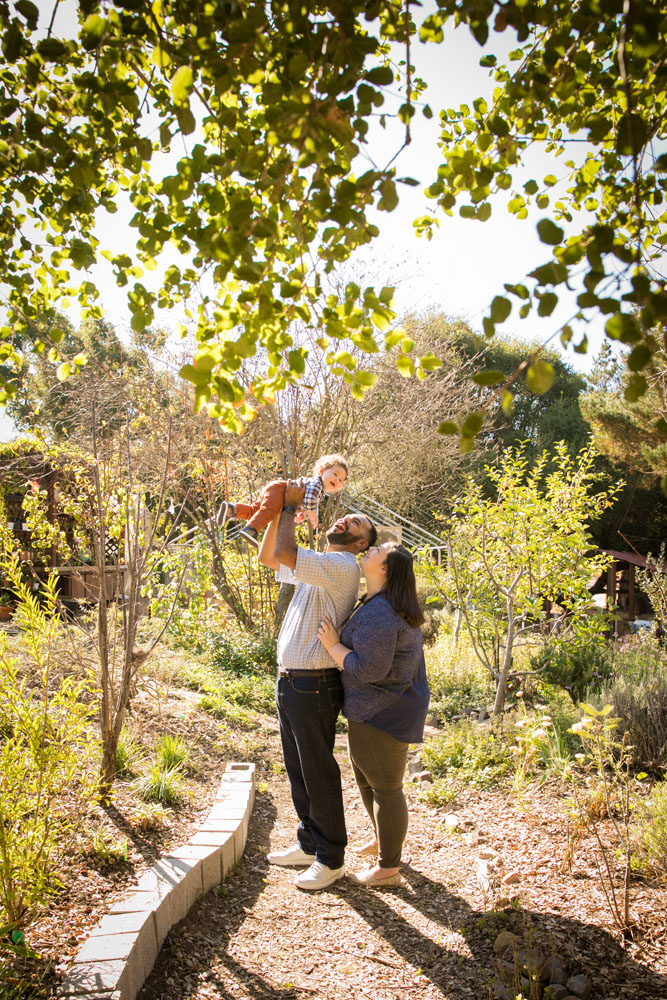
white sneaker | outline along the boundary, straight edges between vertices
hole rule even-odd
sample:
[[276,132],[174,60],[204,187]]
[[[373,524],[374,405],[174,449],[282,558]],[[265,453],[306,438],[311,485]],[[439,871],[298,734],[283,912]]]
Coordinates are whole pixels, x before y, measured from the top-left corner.
[[345,872],[345,866],[333,869],[315,860],[307,870],[299,875],[295,881],[295,884],[298,888],[308,890],[317,890],[325,888],[342,877]]
[[312,864],[316,859],[315,855],[304,852],[299,843],[285,850],[270,852],[267,856],[267,861],[271,864],[281,866],[307,866]]

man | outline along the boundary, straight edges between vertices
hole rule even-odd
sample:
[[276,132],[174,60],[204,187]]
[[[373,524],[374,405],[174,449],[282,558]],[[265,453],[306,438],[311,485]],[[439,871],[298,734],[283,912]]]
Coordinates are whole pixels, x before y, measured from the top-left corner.
[[260,562],[276,570],[280,581],[298,584],[285,616],[278,639],[278,667],[277,700],[282,746],[293,802],[300,821],[294,847],[268,854],[269,863],[285,866],[311,866],[296,878],[297,887],[309,890],[323,889],[344,875],[344,851],[347,843],[339,768],[333,753],[336,722],[344,699],[339,669],[318,639],[317,630],[323,616],[340,625],[355,607],[360,575],[355,556],[376,543],[377,533],[371,521],[362,514],[350,514],[338,520],[327,534],[327,548],[323,554],[296,546],[293,520],[305,491],[288,483],[283,510],[266,531],[259,554]]

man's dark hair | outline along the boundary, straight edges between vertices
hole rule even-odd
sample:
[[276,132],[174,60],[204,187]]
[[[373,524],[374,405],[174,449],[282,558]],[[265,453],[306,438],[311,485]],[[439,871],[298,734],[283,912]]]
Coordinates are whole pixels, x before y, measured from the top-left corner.
[[371,518],[366,518],[369,522],[370,526],[369,530],[368,535],[369,540],[367,549],[376,545],[377,541],[377,530],[370,519]]
[[419,627],[424,621],[424,615],[420,605],[417,593],[412,554],[403,546],[399,544],[395,544],[388,550],[386,559],[387,581],[382,591],[394,610],[412,626]]

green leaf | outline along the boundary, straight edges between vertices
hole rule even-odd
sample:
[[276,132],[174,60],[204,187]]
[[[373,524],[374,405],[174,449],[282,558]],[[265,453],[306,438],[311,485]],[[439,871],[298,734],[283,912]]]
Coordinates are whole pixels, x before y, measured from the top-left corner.
[[89,51],[97,47],[101,40],[105,30],[107,22],[97,14],[91,14],[86,20],[82,26],[81,31],[81,39],[84,48]]
[[389,66],[380,66],[369,70],[365,75],[365,79],[370,83],[379,86],[384,86],[392,84],[394,80],[394,74],[392,70]]
[[512,310],[512,304],[510,300],[502,296],[495,296],[492,301],[490,313],[492,322],[495,324],[503,323],[509,316]]
[[639,374],[633,373],[628,379],[627,383],[624,390],[624,397],[627,402],[635,402],[647,392],[648,388],[648,384],[646,378]]
[[638,322],[634,316],[626,313],[616,313],[609,318],[605,324],[605,331],[611,340],[618,340],[627,344],[633,344],[642,339],[641,329]]
[[48,61],[56,61],[68,54],[69,50],[68,46],[61,41],[55,38],[46,38],[39,41],[37,45],[37,50],[42,57]]
[[501,408],[503,413],[507,418],[511,418],[514,412],[513,395],[510,391],[506,391],[502,394],[501,403]]
[[15,5],[17,10],[25,19],[30,29],[35,30],[37,26],[39,18],[39,8],[30,0],[18,0]]
[[640,115],[634,112],[625,112],[619,121],[616,142],[616,151],[622,155],[629,155],[638,154],[646,143],[647,139],[647,130],[644,121]]
[[541,395],[547,392],[551,387],[553,383],[555,375],[555,371],[553,365],[548,362],[538,359],[529,366],[526,373],[526,382],[530,389],[537,395]]
[[301,349],[295,349],[288,352],[288,363],[291,371],[299,375],[303,374],[305,370],[305,362],[304,351]]
[[491,386],[501,384],[507,380],[507,375],[503,372],[499,370],[495,370],[488,369],[472,376],[472,381],[481,386]]
[[540,241],[548,245],[557,245],[561,243],[564,237],[564,230],[555,224],[551,219],[546,218],[541,220],[537,224],[537,229]]
[[454,422],[450,420],[445,420],[439,424],[438,429],[438,433],[444,435],[459,435],[459,429],[458,425]]
[[485,422],[486,416],[484,411],[476,411],[469,414],[464,421],[461,430],[462,436],[473,438],[480,432]]
[[63,381],[67,379],[72,372],[69,362],[63,362],[57,367],[56,374],[59,381]]
[[396,360],[396,368],[403,377],[409,377],[415,375],[415,365],[413,359],[405,354],[400,354]]
[[210,378],[210,371],[200,370],[190,364],[186,364],[180,369],[179,373],[180,377],[190,382],[196,386],[203,386],[208,385]]
[[627,366],[631,372],[637,372],[644,368],[650,361],[654,354],[646,344],[637,344],[630,353],[627,359]]
[[171,82],[171,92],[173,100],[177,104],[185,104],[189,96],[193,89],[194,80],[192,67],[188,66],[181,66],[174,75]]

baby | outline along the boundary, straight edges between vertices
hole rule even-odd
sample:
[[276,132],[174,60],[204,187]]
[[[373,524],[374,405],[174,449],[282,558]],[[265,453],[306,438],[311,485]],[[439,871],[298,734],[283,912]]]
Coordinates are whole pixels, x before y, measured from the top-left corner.
[[[255,503],[223,503],[218,514],[218,523],[222,525],[231,518],[237,517],[248,522],[240,534],[252,545],[257,548],[259,544],[259,532],[263,530],[283,508],[287,480],[274,480],[265,485],[260,492],[258,499]],[[319,525],[318,504],[323,493],[335,493],[342,489],[347,480],[348,468],[346,461],[339,455],[331,454],[319,458],[314,466],[312,477],[301,477],[293,481],[306,491],[301,507],[314,529]]]

